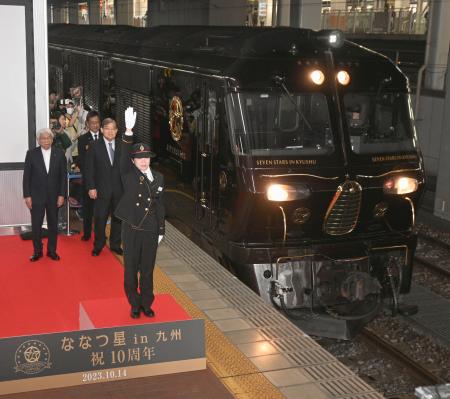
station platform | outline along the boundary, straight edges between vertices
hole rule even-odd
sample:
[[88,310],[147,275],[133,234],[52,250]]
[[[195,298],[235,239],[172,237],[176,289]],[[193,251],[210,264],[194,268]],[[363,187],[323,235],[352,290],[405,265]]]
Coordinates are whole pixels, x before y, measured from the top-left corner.
[[[192,318],[202,318],[205,322],[207,370],[63,388],[1,396],[10,399],[29,399],[44,398],[48,399],[83,398],[101,399],[106,398],[148,398],[156,395],[161,398],[279,398],[326,399],[337,398],[360,399],[377,399],[383,397],[326,351],[285,317],[263,300],[173,226],[166,221],[166,235],[158,250],[155,272],[155,293],[160,294],[170,294]],[[79,235],[70,239],[79,240]]]

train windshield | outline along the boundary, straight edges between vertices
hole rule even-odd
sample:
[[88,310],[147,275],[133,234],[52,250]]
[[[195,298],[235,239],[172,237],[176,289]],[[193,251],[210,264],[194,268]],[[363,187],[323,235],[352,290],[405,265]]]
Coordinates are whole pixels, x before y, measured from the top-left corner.
[[284,93],[241,92],[228,94],[227,99],[227,108],[231,130],[233,134],[234,150],[237,154],[276,156],[303,155],[324,155],[334,152],[334,141],[330,125],[329,112],[326,96],[321,93],[295,93],[291,96]]
[[344,101],[347,123],[351,141],[352,151],[357,154],[368,154],[411,151],[416,149],[413,131],[412,118],[407,94],[391,92],[374,93],[376,92],[358,93],[353,92],[345,94]]

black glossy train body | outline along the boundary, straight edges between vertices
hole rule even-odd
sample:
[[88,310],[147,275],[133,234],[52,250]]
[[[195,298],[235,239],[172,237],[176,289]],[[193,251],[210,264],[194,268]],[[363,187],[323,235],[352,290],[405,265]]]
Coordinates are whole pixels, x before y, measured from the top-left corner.
[[[192,208],[204,232],[214,244],[221,261],[226,264],[250,287],[299,322],[305,330],[314,334],[347,337],[355,329],[374,317],[386,297],[395,312],[399,309],[399,297],[410,290],[413,257],[416,245],[414,229],[415,211],[424,186],[424,171],[413,122],[407,78],[388,58],[342,39],[340,33],[286,28],[204,27],[197,26],[148,28],[56,25],[49,28],[50,85],[66,91],[70,85],[83,85],[85,103],[103,113],[115,115],[123,127],[123,109],[132,105],[138,112],[136,132],[140,139],[150,143],[161,158],[169,158],[177,167],[179,178],[192,182],[196,206]],[[336,333],[343,325],[346,332]]]

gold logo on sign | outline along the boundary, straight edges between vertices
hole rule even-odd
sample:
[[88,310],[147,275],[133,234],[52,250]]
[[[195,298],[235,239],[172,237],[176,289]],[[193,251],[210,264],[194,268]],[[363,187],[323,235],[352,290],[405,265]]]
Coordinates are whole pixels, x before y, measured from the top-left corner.
[[171,100],[170,104],[169,115],[169,125],[172,137],[174,141],[180,141],[182,136],[183,122],[183,108],[181,99],[177,96],[174,96]]
[[39,373],[45,369],[51,367],[50,358],[50,352],[46,344],[38,340],[30,340],[21,344],[17,349],[15,355],[15,372],[22,372],[29,375]]

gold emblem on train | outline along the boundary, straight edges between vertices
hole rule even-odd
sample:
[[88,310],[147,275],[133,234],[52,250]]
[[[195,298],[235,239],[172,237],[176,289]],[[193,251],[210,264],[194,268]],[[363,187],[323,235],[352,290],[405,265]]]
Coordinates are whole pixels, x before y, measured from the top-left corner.
[[183,124],[183,107],[181,99],[177,96],[175,96],[170,100],[169,119],[169,125],[172,137],[174,141],[180,141],[182,136]]
[[307,222],[310,218],[311,214],[311,210],[307,208],[303,207],[302,207],[295,209],[292,215],[293,222],[297,224],[303,224]]

